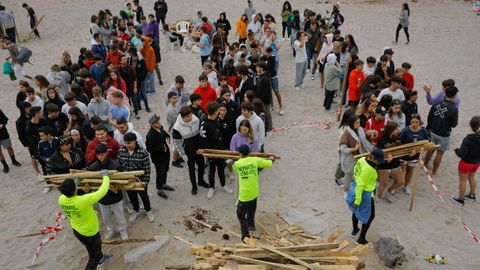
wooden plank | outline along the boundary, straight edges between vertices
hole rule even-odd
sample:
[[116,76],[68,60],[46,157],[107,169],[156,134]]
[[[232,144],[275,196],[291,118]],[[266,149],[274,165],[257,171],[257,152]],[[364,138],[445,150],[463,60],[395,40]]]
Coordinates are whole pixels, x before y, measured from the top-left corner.
[[317,270],[356,270],[356,266],[352,265],[318,265],[318,266]]
[[340,244],[340,246],[336,249],[334,250],[336,251],[340,251],[349,246],[350,243],[346,240],[343,240]]
[[343,230],[339,228],[336,228],[336,230],[330,234],[330,235],[325,241],[326,243],[330,243],[334,241],[342,234],[343,234]]
[[273,267],[280,269],[294,270],[307,269],[304,267],[298,267],[290,265],[283,264],[270,262],[254,259],[235,255],[234,255],[229,255],[228,258],[238,261],[240,261],[259,265],[257,264]]
[[180,270],[184,270],[191,269],[192,267],[192,265],[168,265],[164,266],[165,269],[170,270],[176,269]]
[[237,266],[237,270],[267,270],[267,267],[264,265],[259,265],[243,264],[238,264]]
[[273,237],[274,237],[266,228],[266,226],[258,219],[257,218],[256,224],[259,228],[263,230],[268,236]]
[[[396,152],[400,152],[405,151],[410,152],[413,150],[420,150],[421,147],[429,147],[427,148],[433,147],[428,140],[421,140],[423,141],[419,141],[411,143],[404,144],[384,149],[383,150],[386,156],[389,152],[390,153],[394,154]],[[371,154],[367,152],[362,154],[356,155],[353,157],[356,159],[370,155]]]
[[272,252],[290,260],[298,264],[306,267],[311,270],[316,270],[314,267],[307,263],[295,257],[281,251],[271,246],[263,245],[262,244],[262,248]]
[[[306,257],[347,257],[352,256],[352,254],[348,252],[336,251],[328,250],[320,251],[300,251],[294,252],[284,251],[284,252],[296,257],[302,259]],[[234,255],[242,256],[244,257],[260,259],[261,258],[268,258],[277,259],[281,257],[266,250],[262,250],[254,253],[238,252],[234,252]],[[277,249],[281,250],[281,249],[286,247],[278,247]]]
[[[409,211],[411,211],[413,210],[414,200],[416,195],[418,178],[419,178],[420,170],[421,165],[419,160],[416,168],[415,169],[415,176],[412,188],[410,199]],[[419,154],[419,158],[421,158],[423,150],[423,148],[421,148]]]
[[22,40],[22,42],[26,42],[30,40],[31,39],[33,34],[34,34],[34,32],[37,28],[43,19],[44,17],[44,15],[42,15],[28,34],[26,38]]
[[279,226],[279,224],[275,224],[275,227],[277,238],[281,238],[280,224]]

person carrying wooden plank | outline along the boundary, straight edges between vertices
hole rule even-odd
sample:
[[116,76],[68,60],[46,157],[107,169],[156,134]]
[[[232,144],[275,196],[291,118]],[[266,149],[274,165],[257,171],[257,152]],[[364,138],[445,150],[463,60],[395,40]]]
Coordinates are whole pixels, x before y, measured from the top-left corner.
[[39,36],[38,28],[34,27],[38,24],[39,21],[32,7],[28,6],[28,4],[23,2],[22,7],[26,9],[28,13],[28,17],[30,18],[30,26],[33,31],[34,31],[35,37],[40,39],[40,34]]
[[101,173],[103,179],[101,187],[96,192],[90,193],[84,195],[78,196],[75,181],[71,178],[66,179],[62,184],[60,188],[61,194],[58,199],[58,204],[69,220],[75,236],[86,248],[89,255],[89,259],[85,269],[96,269],[98,265],[101,265],[112,259],[112,254],[103,254],[101,247],[102,244],[98,219],[94,211],[93,206],[107,194],[110,184],[110,179],[108,175],[108,170],[102,170]]
[[[385,162],[384,153],[381,149],[374,149],[368,157],[364,157],[358,160],[354,168],[354,177],[355,181],[351,184],[347,194],[346,201],[352,213],[352,221],[353,229],[351,233],[351,237],[356,237],[360,231],[360,236],[355,243],[360,244],[368,244],[366,237],[367,232],[375,216],[374,195],[373,195],[376,188],[376,181],[378,176],[377,165]],[[361,230],[359,229],[358,224],[359,221],[363,222]]]
[[241,158],[233,164],[233,169],[238,175],[239,191],[237,209],[236,213],[240,223],[242,232],[241,239],[243,243],[246,237],[250,237],[249,230],[255,231],[255,223],[254,219],[257,203],[257,198],[259,195],[258,170],[260,168],[271,168],[274,157],[270,157],[269,159],[265,159],[257,157],[249,157],[250,150],[248,146],[244,144],[239,147],[238,151],[240,152]]

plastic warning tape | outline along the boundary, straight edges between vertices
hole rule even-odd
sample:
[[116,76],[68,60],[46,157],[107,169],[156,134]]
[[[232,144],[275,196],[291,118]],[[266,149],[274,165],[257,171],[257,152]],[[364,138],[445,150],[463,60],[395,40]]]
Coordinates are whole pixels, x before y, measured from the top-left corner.
[[64,220],[66,217],[59,212],[58,212],[56,216],[55,227],[48,226],[40,230],[41,235],[42,234],[47,234],[49,235],[45,238],[37,245],[36,250],[34,253],[34,256],[32,260],[32,265],[40,255],[40,250],[49,242],[55,239],[57,232],[58,232],[64,229],[60,226],[60,222]]

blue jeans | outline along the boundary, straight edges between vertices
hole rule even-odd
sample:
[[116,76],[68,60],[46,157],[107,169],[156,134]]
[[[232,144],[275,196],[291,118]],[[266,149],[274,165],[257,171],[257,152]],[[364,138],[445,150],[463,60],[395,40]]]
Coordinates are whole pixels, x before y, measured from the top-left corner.
[[149,108],[148,103],[148,99],[146,94],[145,83],[144,81],[143,83],[139,83],[138,87],[138,91],[136,95],[135,96],[137,105],[137,109],[141,109],[141,100],[143,100],[146,108]]
[[148,72],[144,82],[145,93],[154,93],[156,92],[155,87],[155,82],[154,77],[155,79],[155,71],[151,71],[153,72]]

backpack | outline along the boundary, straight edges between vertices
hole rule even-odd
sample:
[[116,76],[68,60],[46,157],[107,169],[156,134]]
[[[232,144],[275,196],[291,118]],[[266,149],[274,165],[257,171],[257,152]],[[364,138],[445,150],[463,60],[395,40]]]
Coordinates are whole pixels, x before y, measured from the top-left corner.
[[32,55],[32,54],[31,50],[25,47],[22,47],[19,52],[16,56],[15,58],[18,63],[23,64],[28,62],[29,63],[30,63],[29,60]]

